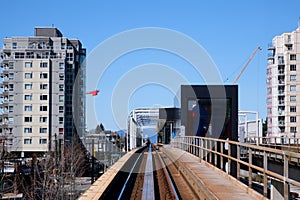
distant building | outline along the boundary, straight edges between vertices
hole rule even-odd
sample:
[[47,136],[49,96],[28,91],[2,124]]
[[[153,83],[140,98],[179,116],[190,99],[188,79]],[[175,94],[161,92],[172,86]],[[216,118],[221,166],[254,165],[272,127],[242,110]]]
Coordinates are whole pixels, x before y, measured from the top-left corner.
[[300,106],[298,102],[300,102],[300,86],[299,82],[300,78],[300,29],[299,26],[296,30],[289,33],[284,33],[273,38],[272,42],[268,47],[269,52],[268,56],[267,77],[267,108],[268,128],[267,132],[269,136],[296,136],[297,132],[299,132],[300,120]]
[[137,147],[141,146],[143,143],[143,139],[147,139],[144,137],[148,137],[150,136],[145,134],[144,135],[143,130],[148,129],[153,129],[152,132],[156,132],[155,131],[159,117],[159,109],[157,108],[141,108],[137,109],[134,109],[130,114],[128,117],[127,122],[126,146],[126,150],[130,150]]
[[88,151],[92,155],[99,160],[99,162],[106,164],[109,166],[119,159],[122,154],[123,156],[124,150],[124,137],[121,137],[118,133],[110,131],[101,131],[98,135],[97,133],[93,133],[93,131],[90,131],[90,133],[86,134],[84,138],[82,139],[84,142],[85,146]]
[[258,118],[258,112],[254,111],[239,111],[238,114],[239,118],[238,129],[238,134],[239,142],[245,142],[262,141],[258,139],[263,136],[263,133],[262,120]]
[[[0,122],[0,136],[2,141],[5,141],[8,151],[17,153],[22,156],[29,156],[34,152],[46,152],[54,149],[54,139],[60,139],[66,141],[71,141],[74,134],[79,136],[84,133],[85,125],[85,63],[86,51],[78,39],[70,39],[63,37],[62,33],[56,28],[35,28],[35,35],[32,37],[19,37],[5,38],[3,42],[4,46],[1,50],[1,84],[0,105],[1,109]],[[74,114],[72,110],[72,101],[75,108]],[[76,76],[78,81],[75,83]]]
[[169,144],[174,137],[180,135],[180,130],[181,132],[180,126],[181,128],[180,113],[180,108],[170,107],[172,108],[160,108],[159,111],[159,119],[157,125],[157,133],[158,133],[157,137],[157,141],[158,143]]

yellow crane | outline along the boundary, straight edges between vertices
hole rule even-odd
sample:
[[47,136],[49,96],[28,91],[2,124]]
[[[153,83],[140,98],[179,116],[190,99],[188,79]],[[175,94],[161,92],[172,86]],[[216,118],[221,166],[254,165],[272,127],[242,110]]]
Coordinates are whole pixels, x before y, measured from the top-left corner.
[[242,74],[249,64],[259,49],[260,51],[261,49],[262,48],[258,46],[253,52],[242,69],[239,73],[238,75],[233,82],[233,84],[236,84]]

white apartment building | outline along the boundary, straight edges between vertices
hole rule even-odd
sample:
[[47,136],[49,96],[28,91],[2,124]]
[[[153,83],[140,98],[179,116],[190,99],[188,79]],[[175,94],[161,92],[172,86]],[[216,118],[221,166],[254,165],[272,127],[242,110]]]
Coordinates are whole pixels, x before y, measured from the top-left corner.
[[288,33],[284,33],[281,35],[274,37],[268,48],[270,52],[268,55],[267,78],[267,104],[268,132],[268,136],[278,136],[293,137],[299,135],[300,128],[300,55],[300,28],[298,27],[295,31]]
[[[0,75],[1,79],[0,90],[0,137],[7,151],[14,152],[23,157],[29,156],[35,152],[43,153],[54,149],[55,140],[65,141],[71,141],[74,136],[79,136],[84,132],[85,122],[85,65],[84,60],[86,55],[86,51],[79,40],[65,38],[59,30],[53,27],[51,28],[35,28],[35,33],[34,37],[20,37],[4,38],[3,43],[3,49],[1,49],[1,61],[0,65],[2,70]],[[72,106],[77,107],[73,113]],[[76,75],[79,81],[75,84]]]

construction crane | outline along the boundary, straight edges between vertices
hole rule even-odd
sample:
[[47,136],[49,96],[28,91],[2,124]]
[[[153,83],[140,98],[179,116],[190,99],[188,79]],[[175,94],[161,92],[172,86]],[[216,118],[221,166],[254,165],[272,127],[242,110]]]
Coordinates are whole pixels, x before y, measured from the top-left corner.
[[239,73],[238,75],[233,82],[233,84],[236,84],[240,77],[247,67],[259,49],[260,51],[261,49],[262,48],[258,46],[253,52],[246,63],[242,69]]

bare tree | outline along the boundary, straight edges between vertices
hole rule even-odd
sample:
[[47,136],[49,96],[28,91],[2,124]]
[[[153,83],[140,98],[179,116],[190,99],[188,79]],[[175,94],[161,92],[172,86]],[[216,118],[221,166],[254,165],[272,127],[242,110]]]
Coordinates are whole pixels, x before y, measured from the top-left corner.
[[86,169],[87,157],[79,139],[76,137],[74,137],[72,142],[63,144],[56,143],[56,147],[54,152],[50,152],[43,157],[44,158],[39,158],[35,155],[33,155],[31,165],[31,174],[20,177],[21,188],[20,189],[23,193],[25,199],[39,199],[43,200],[58,199],[63,199],[67,194],[71,194],[71,199],[76,198],[75,183],[75,177],[79,177],[82,176]]

